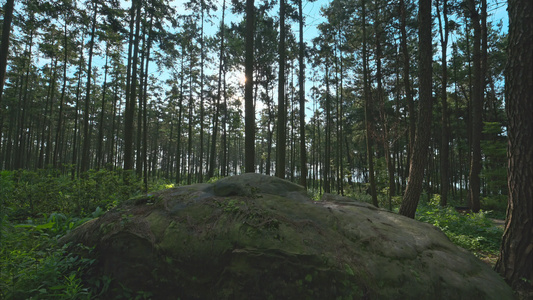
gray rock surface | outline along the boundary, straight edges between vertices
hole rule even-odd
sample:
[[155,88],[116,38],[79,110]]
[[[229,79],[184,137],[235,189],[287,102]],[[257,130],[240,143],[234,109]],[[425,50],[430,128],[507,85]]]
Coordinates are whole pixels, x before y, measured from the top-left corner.
[[[158,299],[513,299],[513,292],[496,273],[470,253],[456,246],[437,228],[345,197],[327,194],[318,202],[312,201],[301,186],[277,178],[256,174],[244,174],[222,179],[213,184],[200,184],[164,190],[147,197],[130,200],[99,218],[81,226],[63,238],[62,242],[81,243],[95,248],[93,254],[98,262],[93,270],[95,275],[107,275],[113,278],[107,297],[119,295],[122,286],[135,291],[149,291]],[[71,251],[80,251],[74,245]]]

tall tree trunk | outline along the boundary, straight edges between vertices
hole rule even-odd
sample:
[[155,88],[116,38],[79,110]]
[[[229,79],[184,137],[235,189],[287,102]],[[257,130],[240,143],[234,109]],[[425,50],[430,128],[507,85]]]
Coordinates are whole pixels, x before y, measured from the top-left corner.
[[226,68],[223,71],[223,99],[224,97],[223,106],[223,113],[224,111],[223,120],[222,145],[222,153],[221,172],[221,176],[227,176],[229,167],[228,150],[227,144],[228,144],[227,138],[227,134],[228,112],[227,100],[226,77]]
[[473,54],[473,66],[474,72],[473,76],[472,107],[472,133],[471,148],[472,154],[470,164],[470,172],[469,176],[470,186],[469,192],[470,198],[470,206],[473,212],[479,212],[480,208],[480,190],[481,154],[482,116],[483,104],[483,94],[482,81],[484,81],[481,72],[481,54],[480,50],[481,44],[481,28],[479,15],[475,6],[475,0],[468,0],[468,8],[474,29]]
[[[339,94],[338,109],[339,113],[338,118],[338,130],[337,143],[338,141],[337,150],[339,163],[338,170],[338,189],[343,196],[344,194],[344,187],[343,174],[345,170],[345,157],[346,156],[342,155],[343,151],[343,146],[344,126],[344,113],[343,109],[344,101],[344,67],[343,54],[342,49],[339,49],[340,67],[340,87],[338,93]],[[340,30],[339,28],[339,40],[340,38]]]
[[276,146],[276,176],[280,178],[285,178],[286,167],[286,119],[285,96],[285,62],[286,58],[285,39],[286,32],[285,23],[285,0],[280,0],[280,36],[278,52],[279,54],[279,60],[278,105],[277,139]]
[[179,110],[178,115],[177,140],[176,163],[176,184],[180,184],[181,180],[181,168],[183,164],[181,160],[182,154],[181,144],[182,136],[182,116],[183,112],[184,94],[184,60],[185,56],[182,52],[181,57],[181,68],[180,85],[180,89],[178,109]]
[[86,93],[84,109],[83,139],[84,140],[83,144],[81,162],[80,171],[83,172],[87,171],[89,168],[90,137],[89,130],[90,125],[89,118],[90,114],[89,109],[90,109],[91,93],[91,87],[92,65],[93,53],[95,41],[96,24],[96,20],[98,9],[98,4],[94,1],[94,12],[92,20],[91,36],[89,44],[89,52],[87,72],[87,78]]
[[26,71],[24,82],[21,86],[22,90],[19,96],[18,109],[18,113],[20,113],[19,122],[16,145],[14,169],[19,169],[24,167],[24,163],[25,141],[26,134],[24,129],[27,110],[28,94],[29,94],[28,87],[29,82],[30,78],[32,55],[32,51],[34,32],[35,31],[31,30],[29,40],[27,44],[28,46],[28,53]]
[[246,28],[245,51],[245,129],[245,172],[255,172],[255,113],[253,99],[253,84],[254,40],[255,25],[254,22],[254,0],[246,0]]
[[443,18],[441,19],[440,7],[439,0],[436,1],[437,19],[439,23],[439,31],[440,37],[442,58],[441,56],[442,74],[441,99],[442,103],[442,113],[441,124],[442,122],[441,139],[440,163],[441,171],[441,198],[440,205],[444,207],[447,205],[450,179],[449,176],[449,119],[448,113],[447,88],[447,59],[448,37],[449,30],[448,21],[448,7],[447,0],[443,0],[442,14]]
[[193,165],[193,157],[194,155],[192,151],[193,131],[192,132],[193,126],[193,83],[193,52],[191,46],[189,54],[189,91],[188,114],[188,133],[187,156],[187,183],[189,186],[192,182],[192,173],[194,169],[192,165]]
[[431,30],[432,26],[431,13],[431,0],[419,0],[419,94],[419,106],[417,128],[415,138],[414,149],[410,163],[409,179],[405,193],[399,212],[402,215],[412,218],[414,218],[421,193],[424,176],[424,171],[427,165],[428,151],[431,130],[432,103],[432,43]]
[[97,145],[97,152],[95,162],[95,166],[97,170],[101,167],[104,160],[103,157],[103,151],[104,129],[105,111],[107,83],[108,66],[109,44],[107,42],[106,49],[106,56],[104,68],[104,79],[102,91],[101,106],[99,125]]
[[137,22],[138,25],[139,19],[136,23],[136,10],[140,10],[138,0],[132,0],[132,5],[130,10],[129,41],[127,64],[126,87],[126,105],[124,115],[124,170],[133,170],[133,143],[135,99],[135,88],[132,88],[133,84],[136,80],[134,73],[136,73],[136,67],[137,59],[133,59],[134,51],[137,52],[139,31],[139,26],[134,29]]
[[[143,44],[140,47],[140,59],[139,68],[140,66],[139,75],[138,102],[137,120],[136,137],[136,156],[135,154],[136,162],[136,167],[135,171],[138,178],[141,178],[143,173],[142,150],[143,144],[142,137],[143,125],[142,127],[143,109],[143,90],[144,86],[145,72],[144,63],[146,55],[146,26],[143,21],[140,38]],[[145,15],[141,16],[144,20]]]
[[[153,35],[153,15],[151,15],[150,20],[149,27],[148,40],[146,50],[146,58],[145,56],[146,64],[144,70],[145,70],[144,87],[142,94],[143,109],[142,114],[143,118],[142,119],[143,134],[142,139],[143,148],[142,149],[143,179],[144,191],[146,194],[148,191],[148,157],[147,159],[148,151],[148,140],[147,136],[148,132],[147,109],[148,95],[147,95],[149,67],[150,57]],[[171,160],[169,154],[167,159]]]
[[365,106],[364,115],[365,113],[365,126],[367,159],[370,187],[370,191],[373,205],[378,207],[377,195],[375,177],[373,157],[374,156],[373,147],[372,130],[373,116],[371,103],[371,98],[369,90],[368,73],[367,43],[366,22],[366,0],[363,0],[362,7],[362,23],[363,27],[362,30],[363,40],[362,45],[363,81],[363,90]]
[[44,160],[46,156],[45,153],[45,145],[48,144],[46,140],[45,136],[50,125],[49,124],[51,121],[53,97],[53,90],[55,86],[55,79],[56,73],[57,59],[52,57],[50,64],[49,84],[45,103],[45,107],[42,114],[42,122],[37,126],[41,128],[40,141],[40,148],[36,168],[40,169],[44,168],[45,164]]
[[65,22],[64,27],[64,57],[63,62],[64,60],[63,67],[63,82],[61,94],[60,99],[60,103],[56,131],[54,148],[53,159],[53,164],[54,168],[58,168],[59,152],[61,152],[60,141],[60,137],[62,133],[64,100],[66,91],[67,79],[68,57],[68,43],[67,26],[67,22]]
[[303,0],[298,1],[299,17],[299,84],[299,100],[300,110],[299,114],[300,132],[300,168],[301,174],[299,183],[305,188],[307,188],[307,160],[306,145],[305,122],[305,65],[304,61],[305,55],[305,45],[303,39],[304,21],[302,4]]
[[216,143],[218,132],[219,119],[220,111],[220,107],[222,80],[222,75],[224,58],[225,18],[226,1],[223,0],[222,15],[220,26],[220,34],[219,67],[218,74],[217,89],[216,102],[214,106],[213,129],[211,140],[210,159],[208,173],[208,178],[214,177],[214,172],[216,160],[215,158],[216,152]]
[[[116,136],[118,136],[118,132],[115,136],[116,123],[117,111],[117,104],[119,96],[118,91],[119,85],[116,81],[113,88],[113,110],[112,114],[111,127],[109,133],[110,140],[109,141],[109,146],[108,150],[107,163],[113,166],[112,168],[116,167],[117,162],[115,158],[115,154],[116,154],[115,150]],[[118,80],[118,76],[115,76],[115,80],[119,81]]]
[[377,91],[376,92],[376,101],[379,106],[380,120],[382,127],[382,136],[381,136],[389,181],[389,188],[388,195],[389,209],[392,209],[392,196],[395,192],[394,177],[394,167],[390,152],[389,130],[387,113],[385,107],[385,101],[383,85],[382,58],[382,50],[381,37],[383,33],[380,17],[379,1],[375,1],[375,13],[374,28],[376,43],[375,48],[376,70]]
[[[83,47],[80,47],[80,55],[79,59],[80,63],[78,73],[78,80],[76,92],[74,125],[73,142],[72,159],[71,163],[72,167],[71,172],[71,178],[73,181],[77,174],[79,177],[78,153],[78,133],[79,129],[78,127],[80,94],[81,92],[81,77],[83,65],[82,65],[84,60],[83,55]],[[83,42],[83,36],[81,40]]]
[[[7,0],[4,9],[4,16],[2,34],[0,48],[0,154],[2,149],[2,140],[3,118],[3,109],[2,100],[5,80],[5,76],[7,64],[7,59],[9,52],[9,43],[11,30],[11,26],[14,7],[14,0]],[[0,162],[0,169],[2,169],[2,166]]]
[[533,108],[533,90],[531,86],[533,78],[533,22],[531,22],[533,15],[533,2],[528,0],[508,0],[509,22],[509,34],[508,59],[506,69],[506,85],[505,89],[507,117],[509,123],[507,128],[508,138],[508,183],[509,195],[506,221],[499,258],[496,264],[495,268],[519,295],[521,299],[533,299],[533,179],[533,119],[531,115]]
[[331,193],[331,131],[331,101],[330,97],[329,74],[329,67],[330,69],[328,53],[326,54],[325,61],[325,80],[326,84],[325,107],[326,112],[325,129],[325,145],[324,168],[323,172],[324,184],[324,193]]
[[204,61],[205,57],[204,40],[204,23],[205,7],[204,0],[201,0],[201,18],[200,41],[200,134],[199,138],[200,146],[199,152],[198,175],[198,182],[203,183],[204,156],[204,117],[205,113],[204,104]]
[[409,117],[409,135],[408,160],[408,164],[409,162],[414,148],[414,144],[416,127],[416,114],[415,107],[412,90],[411,91],[410,72],[410,60],[407,42],[408,37],[407,36],[406,26],[407,20],[407,8],[405,4],[404,0],[399,0],[400,20],[401,41],[400,45],[403,58],[403,79],[408,109]]
[[51,138],[52,134],[52,120],[54,112],[54,108],[55,94],[56,88],[55,88],[57,80],[57,69],[58,59],[54,57],[53,70],[53,74],[51,80],[52,80],[51,85],[50,100],[50,104],[48,116],[46,122],[46,128],[47,132],[46,137],[45,163],[46,168],[53,162],[52,155],[52,151],[53,151]]

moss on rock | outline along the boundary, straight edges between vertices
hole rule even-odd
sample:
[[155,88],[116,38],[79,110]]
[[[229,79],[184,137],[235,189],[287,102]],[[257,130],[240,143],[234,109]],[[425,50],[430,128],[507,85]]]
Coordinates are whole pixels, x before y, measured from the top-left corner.
[[63,238],[63,242],[82,243],[95,248],[94,255],[98,262],[94,270],[95,274],[111,276],[114,280],[107,296],[114,297],[124,287],[136,291],[149,291],[158,299],[430,299],[509,299],[513,297],[512,291],[497,274],[471,254],[453,244],[435,227],[344,197],[327,195],[319,202],[312,201],[301,186],[276,178],[257,174],[245,174],[222,179],[212,184],[201,184],[170,189],[153,194],[145,201],[129,201],[98,219],[82,226]]

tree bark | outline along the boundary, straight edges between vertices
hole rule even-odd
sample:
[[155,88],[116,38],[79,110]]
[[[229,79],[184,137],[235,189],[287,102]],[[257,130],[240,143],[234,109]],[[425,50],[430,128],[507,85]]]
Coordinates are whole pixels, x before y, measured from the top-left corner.
[[216,142],[219,128],[218,130],[220,110],[222,80],[222,76],[224,57],[225,28],[225,14],[226,2],[227,1],[223,0],[222,15],[220,26],[220,37],[219,60],[219,65],[217,85],[217,89],[216,102],[214,106],[213,126],[213,130],[211,138],[210,160],[209,164],[208,175],[208,179],[214,176],[214,172],[216,160],[215,158],[216,154]]
[[136,90],[131,88],[135,80],[132,80],[133,74],[131,73],[136,73],[136,67],[134,71],[132,69],[136,63],[136,60],[132,61],[134,54],[134,47],[137,52],[138,42],[138,25],[135,34],[134,31],[136,20],[136,12],[139,4],[137,0],[132,0],[132,5],[130,11],[130,21],[129,28],[130,26],[128,53],[128,57],[126,81],[126,102],[124,115],[124,170],[133,170],[133,134],[135,102],[134,91]]
[[[7,59],[9,52],[9,43],[11,30],[11,26],[14,7],[14,0],[7,0],[4,9],[4,17],[0,49],[0,154],[2,147],[2,141],[3,115],[3,109],[2,101],[5,78],[7,63]],[[2,166],[0,162],[0,169],[2,169]]]
[[285,178],[286,148],[286,120],[285,97],[285,52],[286,54],[285,45],[285,0],[280,0],[280,29],[279,54],[279,66],[278,99],[278,113],[277,132],[276,155],[276,176],[280,178]]
[[109,49],[110,45],[107,42],[106,49],[105,61],[104,70],[104,78],[102,90],[101,106],[98,135],[97,146],[97,152],[95,162],[95,168],[98,170],[102,165],[104,161],[103,157],[104,155],[103,148],[104,132],[105,110],[106,98],[107,86],[108,64]]
[[97,14],[98,10],[98,6],[96,2],[94,4],[94,12],[92,20],[91,36],[89,44],[89,55],[88,59],[87,80],[85,101],[84,110],[83,137],[83,144],[81,162],[80,171],[83,172],[89,170],[90,160],[89,162],[90,140],[90,136],[89,132],[90,130],[89,113],[91,97],[91,88],[92,66],[93,53],[95,41],[96,21]]
[[508,59],[506,69],[506,106],[508,121],[508,182],[509,196],[506,222],[499,259],[494,267],[519,294],[521,299],[533,299],[533,135],[533,119],[531,115],[533,108],[533,67],[533,21],[533,2],[529,0],[508,0],[509,20],[509,34]]
[[203,182],[204,156],[204,117],[205,113],[204,104],[204,60],[205,56],[204,49],[204,14],[205,16],[204,0],[200,0],[201,10],[201,17],[200,40],[199,39],[200,47],[200,121],[200,131],[199,140],[200,144],[197,180],[200,184]]
[[55,138],[53,158],[53,164],[54,168],[58,168],[58,162],[62,158],[58,157],[61,150],[60,143],[60,136],[62,132],[63,114],[64,101],[65,97],[67,81],[68,56],[68,43],[67,26],[67,22],[65,22],[64,27],[64,42],[63,77],[63,82],[60,100],[60,104],[59,109],[57,125]]
[[255,112],[253,100],[253,84],[254,40],[254,0],[246,0],[246,28],[245,51],[245,172],[255,172]]
[[324,190],[325,193],[331,193],[331,128],[332,124],[331,119],[331,101],[330,97],[329,74],[330,67],[329,60],[329,53],[326,53],[325,62],[325,77],[324,77],[326,84],[325,107],[326,112],[325,129],[325,143],[324,166],[323,174]]
[[472,105],[472,131],[471,148],[472,154],[470,164],[469,184],[470,205],[472,212],[479,212],[480,208],[480,189],[481,183],[480,179],[481,165],[481,145],[482,125],[483,94],[482,81],[484,80],[481,75],[481,54],[480,50],[481,40],[481,29],[479,15],[475,6],[474,0],[470,0],[468,3],[468,8],[474,29],[473,46],[473,68]]
[[402,203],[400,207],[399,213],[410,218],[414,218],[421,193],[424,176],[424,171],[427,164],[427,157],[430,138],[430,134],[432,111],[432,43],[431,30],[432,26],[431,13],[431,0],[419,0],[419,106],[417,127],[413,152],[410,163],[410,167],[408,183]]
[[448,21],[448,7],[447,0],[443,0],[443,6],[442,11],[443,21],[441,20],[439,2],[437,0],[436,5],[437,17],[439,24],[439,32],[440,36],[442,57],[441,56],[442,74],[441,101],[442,102],[441,135],[441,151],[440,156],[441,178],[441,198],[440,205],[444,207],[447,205],[450,178],[449,177],[449,123],[448,116],[447,85],[447,59],[448,37],[449,30]]
[[305,45],[303,39],[304,22],[302,4],[303,0],[298,1],[299,17],[299,86],[299,95],[300,113],[299,117],[300,125],[300,169],[301,173],[300,178],[300,183],[303,187],[307,188],[307,157],[306,150],[305,117],[305,65],[304,61],[305,55]]
[[407,9],[404,0],[400,0],[399,3],[400,17],[400,21],[401,41],[400,45],[403,57],[403,79],[408,109],[409,117],[409,135],[408,160],[408,164],[410,161],[412,152],[414,148],[414,142],[416,130],[416,117],[415,106],[411,87],[410,76],[410,60],[409,53],[407,45],[407,33],[406,29],[407,17]]
[[363,50],[362,49],[363,77],[363,89],[365,108],[364,112],[365,118],[365,127],[367,159],[368,169],[369,174],[370,192],[372,198],[372,202],[374,206],[378,207],[377,193],[374,168],[373,155],[374,157],[373,149],[372,128],[373,116],[370,96],[368,74],[367,42],[366,23],[366,5],[365,0],[363,0],[362,7],[362,30],[363,40],[362,44]]

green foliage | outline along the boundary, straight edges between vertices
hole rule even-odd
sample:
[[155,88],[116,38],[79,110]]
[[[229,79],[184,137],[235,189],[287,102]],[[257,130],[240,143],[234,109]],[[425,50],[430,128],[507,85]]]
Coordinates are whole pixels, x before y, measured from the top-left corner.
[[207,183],[211,184],[216,182],[221,179],[225,177],[221,176],[213,176],[215,177],[211,177],[207,182]]
[[496,227],[493,223],[487,216],[487,212],[462,214],[458,212],[453,208],[449,207],[444,208],[434,205],[425,205],[423,204],[418,207],[417,214],[417,219],[434,225],[440,228],[450,239],[454,243],[472,252],[480,252],[497,253],[499,250],[503,229]]
[[307,192],[310,198],[314,201],[320,201],[322,196],[322,193],[317,189],[308,189]]
[[[122,178],[121,172],[103,170],[97,171],[91,170],[74,179],[52,170],[31,171],[0,171],[0,201],[2,202],[0,216],[0,299],[92,299],[108,289],[111,282],[111,278],[94,278],[86,281],[87,270],[95,261],[70,254],[65,247],[58,247],[58,239],[86,221],[98,217],[120,202],[140,194],[142,182],[136,178],[131,176],[126,184]],[[172,187],[168,182],[158,181],[149,186],[151,191]],[[124,297],[130,299],[146,299],[151,296],[145,293]]]
[[498,214],[495,212],[500,212],[500,217],[503,218],[505,217],[505,213],[507,208],[507,204],[508,196],[506,195],[494,195],[496,196],[484,197],[481,200],[481,204],[483,209],[492,211],[491,212],[492,217]]
[[57,239],[88,219],[68,218],[61,214],[55,213],[36,220],[29,219],[23,224],[13,224],[4,216],[1,220],[2,242],[0,248],[0,299],[90,299],[91,294],[88,288],[83,286],[81,278],[85,270],[95,261],[76,256],[66,251],[66,246],[58,248]]
[[66,215],[74,214],[80,216],[85,216],[94,211],[99,207],[104,210],[114,207],[120,202],[140,193],[141,189],[141,181],[136,179],[130,180],[127,184],[123,181],[121,172],[103,170],[97,171],[91,170],[74,179],[69,176],[59,174],[52,170],[42,170],[34,171],[19,170],[15,171],[2,171],[0,179],[2,200],[5,206],[12,208],[8,216],[12,220],[22,221],[28,218],[34,218],[43,213],[50,214],[57,212]]
[[487,192],[492,195],[503,195],[507,194],[507,140],[503,133],[503,126],[501,122],[484,122],[484,126],[483,133],[485,138],[481,142],[482,147],[485,159],[483,161],[484,167],[480,175],[485,180],[487,187]]

